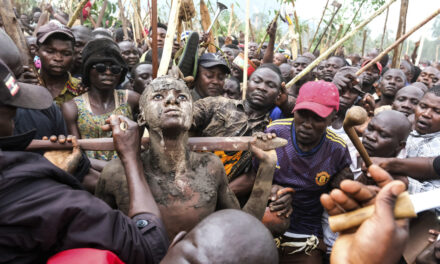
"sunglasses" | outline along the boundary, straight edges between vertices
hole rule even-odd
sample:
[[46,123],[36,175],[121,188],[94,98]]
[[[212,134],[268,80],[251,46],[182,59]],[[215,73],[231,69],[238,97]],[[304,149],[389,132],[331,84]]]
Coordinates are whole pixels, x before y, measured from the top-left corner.
[[103,63],[99,63],[92,66],[92,68],[96,70],[99,73],[104,73],[108,70],[106,69],[110,69],[110,72],[114,74],[117,74],[121,73],[122,69],[122,67],[118,65],[113,65],[109,66]]

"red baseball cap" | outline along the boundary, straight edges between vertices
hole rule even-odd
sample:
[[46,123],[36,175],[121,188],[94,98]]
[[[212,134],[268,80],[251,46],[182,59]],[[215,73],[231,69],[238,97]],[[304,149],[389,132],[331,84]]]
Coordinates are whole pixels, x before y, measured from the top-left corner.
[[338,112],[339,106],[339,95],[338,88],[331,82],[321,81],[311,81],[306,83],[300,88],[295,107],[292,112],[303,109],[309,110],[315,113],[321,117],[325,118],[331,114],[334,110]]
[[[378,68],[379,72],[379,74],[380,76],[382,72],[382,68],[383,69],[381,64],[378,62],[377,61],[374,65]],[[367,59],[369,60],[366,60],[362,63],[361,68],[368,64],[370,61],[371,63],[371,59]]]

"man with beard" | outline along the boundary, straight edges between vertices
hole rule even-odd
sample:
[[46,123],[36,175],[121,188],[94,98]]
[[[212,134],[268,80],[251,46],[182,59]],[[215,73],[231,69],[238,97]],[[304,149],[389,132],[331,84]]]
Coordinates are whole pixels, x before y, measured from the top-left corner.
[[[188,132],[193,122],[193,106],[189,90],[183,81],[169,76],[162,76],[153,80],[143,94],[140,100],[140,112],[138,120],[141,125],[146,124],[149,131],[150,140],[148,150],[141,154],[140,158],[144,168],[144,177],[151,187],[154,198],[158,202],[159,209],[168,232],[169,238],[173,238],[181,231],[189,231],[203,219],[215,211],[228,208],[239,209],[239,203],[229,187],[223,166],[219,159],[211,153],[190,151],[188,144]],[[112,206],[116,207],[125,213],[130,212],[127,180],[124,176],[124,169],[120,159],[115,159],[105,168],[100,177],[96,191],[96,195]],[[251,196],[243,209],[260,219],[263,215],[270,192],[272,179],[276,161],[269,155],[256,147],[252,147],[252,151],[263,164],[258,171],[254,171],[255,183]]]
[[195,78],[195,82],[194,87],[191,93],[194,102],[200,99],[207,97],[218,96],[222,94],[225,78],[226,80],[226,75],[230,73],[230,70],[225,60],[221,57],[213,53],[205,53],[199,58],[198,63],[199,63],[198,68],[197,74]]
[[336,56],[333,56],[326,60],[325,66],[323,70],[323,80],[329,82],[331,82],[332,81],[334,76],[339,69],[345,66],[347,66],[347,64],[344,58]]
[[[362,90],[366,93],[374,94],[375,93],[375,89],[374,85],[379,78],[382,72],[382,67],[380,63],[376,62],[373,66],[368,68],[367,70],[362,73],[360,77],[362,80]],[[369,63],[372,60],[366,60],[362,65],[362,67]]]
[[406,77],[402,70],[398,69],[390,69],[385,72],[379,85],[379,87],[381,94],[377,103],[376,101],[375,108],[377,108],[386,105],[392,105],[396,94],[399,90],[405,86],[406,81]]
[[68,101],[81,94],[81,92],[79,88],[80,80],[71,76],[70,71],[73,62],[74,52],[74,46],[75,40],[71,30],[61,24],[51,21],[51,22],[41,27],[40,28],[37,33],[38,55],[41,61],[40,78],[41,84],[48,89],[55,101],[59,106]]
[[73,65],[71,71],[71,73],[74,77],[78,78],[82,77],[81,71],[82,63],[82,51],[86,44],[90,41],[92,37],[91,34],[91,30],[87,27],[80,25],[76,25],[78,26],[73,26],[71,30],[75,38],[74,55],[74,60]]
[[289,142],[286,146],[276,149],[278,159],[277,168],[275,172],[273,185],[293,188],[295,192],[292,202],[293,212],[290,217],[290,225],[288,230],[279,240],[280,263],[322,263],[326,250],[326,246],[323,240],[323,230],[321,220],[324,211],[320,201],[321,194],[326,193],[334,188],[338,188],[341,181],[345,179],[353,179],[353,174],[349,167],[351,163],[350,155],[345,142],[338,136],[327,128],[331,123],[335,114],[339,109],[339,97],[338,88],[332,83],[319,81],[305,83],[300,90],[294,110],[294,119],[282,119],[272,122],[266,129],[265,133],[274,133],[279,137],[285,138]]
[[[313,61],[308,57],[299,55],[293,62],[293,72],[292,79],[295,77],[311,63]],[[309,72],[303,77],[294,84],[293,86],[289,87],[288,94],[297,98],[300,87],[305,83],[312,80],[312,72]]]
[[440,79],[440,72],[437,68],[429,66],[429,67],[424,68],[420,74],[417,80],[417,82],[421,82],[425,84],[428,88],[429,89],[435,85]]

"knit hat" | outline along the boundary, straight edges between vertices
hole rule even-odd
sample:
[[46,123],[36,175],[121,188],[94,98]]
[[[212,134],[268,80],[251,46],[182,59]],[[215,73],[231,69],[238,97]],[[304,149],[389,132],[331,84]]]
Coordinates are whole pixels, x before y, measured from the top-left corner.
[[120,78],[119,83],[120,85],[125,79],[128,69],[127,65],[123,59],[119,48],[117,44],[112,40],[105,38],[99,38],[89,42],[84,48],[82,52],[83,63],[82,74],[83,77],[82,81],[86,86],[90,86],[89,74],[90,76],[90,70],[92,66],[98,63],[110,62],[123,67]]

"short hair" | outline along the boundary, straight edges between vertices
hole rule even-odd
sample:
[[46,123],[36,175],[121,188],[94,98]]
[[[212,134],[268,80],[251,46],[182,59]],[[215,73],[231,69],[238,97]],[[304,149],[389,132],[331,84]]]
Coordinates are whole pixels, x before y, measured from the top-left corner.
[[436,85],[434,86],[427,91],[426,93],[432,93],[439,97],[440,97],[440,85]]
[[[167,25],[163,24],[165,23],[158,22],[157,24],[157,28],[162,28],[166,30],[167,32]],[[152,33],[152,26],[150,26],[149,31],[150,36]]]
[[267,68],[271,70],[276,73],[279,77],[280,81],[280,86],[284,79],[285,78],[283,78],[280,70],[279,67],[272,63],[265,63],[263,64],[254,71],[255,72],[259,69],[263,68]]
[[[121,28],[117,28],[114,33],[114,41],[118,43],[123,41],[124,39],[124,33],[122,28],[120,27]],[[128,38],[132,40],[133,38],[133,33],[129,30],[127,29]]]
[[131,76],[132,77],[134,77],[135,73],[135,72],[137,68],[138,67],[142,65],[151,65],[152,63],[148,61],[143,61],[145,62],[141,62],[132,67],[131,72],[130,70]]
[[327,59],[327,60],[333,57],[336,58],[338,58],[342,60],[343,62],[343,63],[342,67],[346,66],[350,66],[349,63],[345,60],[346,59],[340,56],[334,55],[330,57]]
[[231,76],[228,78],[226,79],[232,81],[236,83],[240,91],[240,81],[238,80],[239,79],[233,76]]
[[226,44],[228,45],[224,45],[224,47],[231,48],[231,49],[235,49],[239,50],[239,47],[237,45],[233,44]]

